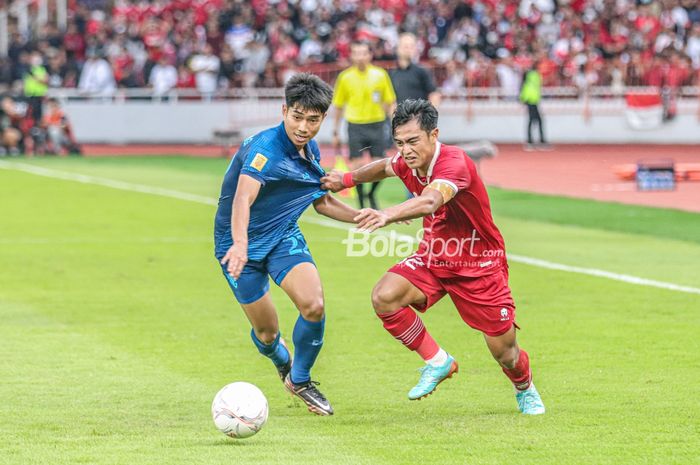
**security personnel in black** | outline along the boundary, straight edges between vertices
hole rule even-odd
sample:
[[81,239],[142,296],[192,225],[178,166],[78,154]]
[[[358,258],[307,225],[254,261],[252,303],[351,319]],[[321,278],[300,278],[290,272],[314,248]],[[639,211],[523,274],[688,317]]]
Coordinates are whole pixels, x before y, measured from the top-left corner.
[[409,99],[420,99],[429,100],[436,108],[440,104],[441,97],[429,72],[424,68],[414,62],[417,47],[416,38],[412,33],[402,33],[399,38],[397,49],[397,68],[388,71],[397,97],[397,104]]

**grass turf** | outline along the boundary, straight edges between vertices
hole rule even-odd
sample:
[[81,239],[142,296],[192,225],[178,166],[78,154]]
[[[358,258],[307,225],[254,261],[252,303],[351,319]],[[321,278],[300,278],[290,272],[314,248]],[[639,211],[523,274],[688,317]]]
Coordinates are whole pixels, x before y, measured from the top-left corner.
[[[317,418],[289,400],[268,361],[258,355],[248,338],[248,324],[232,298],[212,256],[211,233],[214,206],[0,169],[0,341],[1,405],[0,462],[69,464],[282,463],[392,464],[397,463],[611,463],[691,463],[697,460],[699,410],[695,396],[700,369],[695,356],[700,346],[693,336],[700,328],[697,296],[512,263],[510,275],[522,331],[519,341],[531,354],[537,384],[549,411],[544,417],[524,418],[516,413],[511,387],[489,355],[479,334],[465,327],[448,301],[442,302],[424,317],[429,330],[461,363],[460,374],[425,401],[410,404],[405,395],[417,378],[420,361],[384,332],[369,306],[369,290],[395,258],[347,258],[341,241],[346,232],[306,222],[301,223],[323,278],[328,312],[326,343],[313,373],[338,412],[333,418]],[[511,252],[566,263],[698,286],[700,215],[492,190],[494,210]],[[133,158],[125,159],[38,159],[31,164],[215,197],[227,162],[223,160]],[[212,397],[222,385],[239,379],[254,382],[267,394],[272,412],[263,432],[245,441],[233,441],[215,431],[208,412]],[[283,333],[290,334],[297,312],[273,285]],[[402,200],[402,188],[389,182],[382,191],[385,203]],[[641,212],[621,222],[620,211],[631,209]],[[662,226],[682,222],[682,235]]]

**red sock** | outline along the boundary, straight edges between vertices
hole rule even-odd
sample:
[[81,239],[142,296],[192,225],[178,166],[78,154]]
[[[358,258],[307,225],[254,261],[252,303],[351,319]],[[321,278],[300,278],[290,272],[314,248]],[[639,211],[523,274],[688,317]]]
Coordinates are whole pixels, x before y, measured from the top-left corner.
[[384,328],[393,336],[409,349],[417,352],[424,360],[428,360],[434,356],[440,348],[427,331],[420,317],[409,307],[404,307],[394,312],[385,314],[377,314],[383,322]]
[[528,389],[531,383],[531,373],[528,354],[525,350],[521,349],[520,348],[518,361],[513,369],[502,368],[503,371],[518,390],[524,390]]

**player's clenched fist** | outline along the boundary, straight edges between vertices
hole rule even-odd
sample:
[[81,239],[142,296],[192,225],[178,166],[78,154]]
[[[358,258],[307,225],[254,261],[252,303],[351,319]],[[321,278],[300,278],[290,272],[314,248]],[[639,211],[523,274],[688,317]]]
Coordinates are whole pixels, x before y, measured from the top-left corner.
[[238,279],[241,273],[243,268],[247,262],[247,245],[240,243],[235,243],[226,253],[221,261],[222,265],[227,265],[227,273],[235,279]]
[[339,192],[347,187],[343,184],[343,178],[344,172],[337,170],[332,170],[322,177],[321,176],[322,188],[328,190],[332,192]]
[[382,211],[367,208],[360,210],[359,214],[354,219],[357,223],[357,228],[365,231],[372,232],[377,229],[382,227],[389,223],[389,218],[387,214]]

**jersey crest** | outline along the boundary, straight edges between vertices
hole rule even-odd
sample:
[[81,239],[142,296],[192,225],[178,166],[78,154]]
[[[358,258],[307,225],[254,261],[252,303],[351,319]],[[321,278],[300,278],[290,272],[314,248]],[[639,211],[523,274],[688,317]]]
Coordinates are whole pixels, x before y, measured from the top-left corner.
[[257,153],[254,158],[250,165],[250,166],[258,171],[262,171],[263,167],[264,167],[268,160],[263,154],[259,153]]

